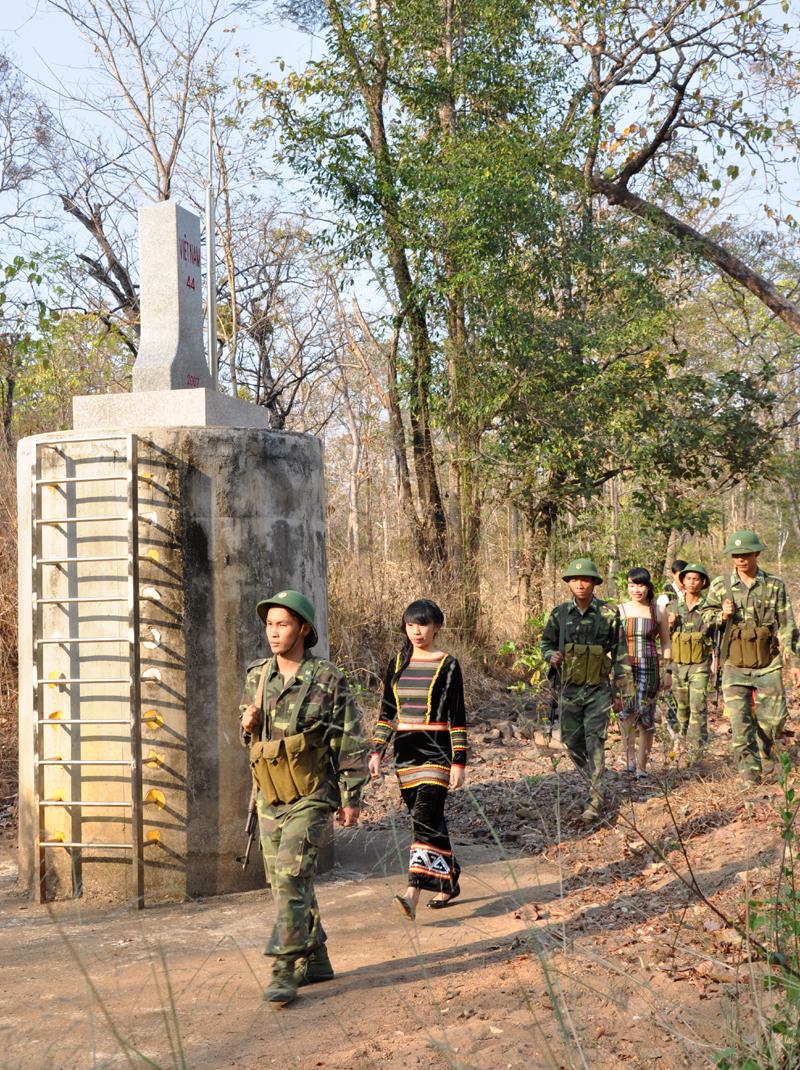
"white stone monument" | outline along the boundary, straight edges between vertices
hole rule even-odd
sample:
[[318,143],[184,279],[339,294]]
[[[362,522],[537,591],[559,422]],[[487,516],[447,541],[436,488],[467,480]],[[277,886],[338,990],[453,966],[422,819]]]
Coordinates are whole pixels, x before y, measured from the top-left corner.
[[173,390],[210,387],[211,378],[204,353],[203,336],[202,264],[200,222],[198,217],[172,202],[163,202],[139,208],[139,231],[141,331],[138,357],[133,369],[133,391]]
[[75,430],[129,427],[204,427],[208,426],[270,428],[268,410],[210,389],[213,382],[204,353],[200,218],[172,202],[162,202],[139,208],[141,338],[139,352],[133,370],[133,393],[81,396],[73,398],[73,426]]

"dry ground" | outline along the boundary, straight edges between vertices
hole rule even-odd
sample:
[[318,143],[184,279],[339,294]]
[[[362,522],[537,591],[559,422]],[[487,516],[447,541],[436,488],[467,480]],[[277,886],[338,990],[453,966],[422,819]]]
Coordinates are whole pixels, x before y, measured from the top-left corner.
[[606,822],[588,830],[578,822],[580,785],[568,760],[543,754],[534,743],[511,736],[507,709],[484,709],[469,732],[474,755],[466,792],[450,799],[450,825],[463,870],[461,898],[442,913],[420,909],[416,925],[409,925],[392,911],[391,895],[402,889],[408,823],[392,780],[369,789],[362,827],[337,834],[337,867],[317,884],[337,979],[304,991],[295,1004],[277,1010],[260,999],[270,973],[262,952],[274,914],[268,891],[149,908],[142,912],[89,899],[36,908],[14,883],[13,827],[0,828],[0,1066],[31,1069],[143,1065],[134,1048],[157,1065],[214,1070],[225,1067],[359,1070],[427,1066],[492,1070],[514,1067],[712,1067],[732,1021],[751,1031],[757,1002],[771,998],[755,983],[764,966],[750,961],[737,936],[658,858],[657,847],[678,874],[688,872],[681,839],[701,889],[724,914],[739,917],[746,885],[769,888],[777,854],[776,783],[745,791],[731,774],[727,721],[713,717],[714,740],[704,761],[688,768],[668,743],[656,745],[653,782],[634,786],[621,771],[620,737],[611,736],[607,755],[613,806]]

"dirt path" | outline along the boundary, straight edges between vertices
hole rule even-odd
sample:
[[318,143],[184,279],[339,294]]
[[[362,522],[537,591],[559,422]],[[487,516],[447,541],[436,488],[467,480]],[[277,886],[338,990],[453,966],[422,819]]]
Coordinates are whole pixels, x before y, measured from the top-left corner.
[[674,1067],[711,1065],[725,1044],[724,1015],[749,1016],[757,987],[737,938],[680,881],[647,844],[659,845],[678,874],[687,872],[686,860],[676,844],[682,838],[701,887],[724,912],[738,910],[746,882],[768,884],[775,847],[775,784],[745,793],[730,776],[724,722],[708,759],[685,774],[666,746],[659,748],[654,767],[674,781],[666,799],[656,783],[633,789],[618,769],[618,741],[608,752],[615,805],[607,824],[586,831],[575,819],[581,787],[567,763],[554,763],[522,739],[482,748],[484,760],[472,768],[471,792],[453,800],[451,822],[463,871],[461,898],[443,913],[420,909],[417,924],[408,926],[391,908],[391,894],[402,889],[407,825],[391,782],[370,792],[363,827],[337,835],[337,867],[317,887],[337,978],[305,991],[295,1003],[278,1011],[260,999],[270,971],[262,952],[275,914],[268,891],[149,908],[142,912],[92,899],[35,907],[17,889],[10,835],[0,841],[0,1006],[3,1067],[29,1069],[142,1066],[134,1048],[159,1066],[211,1070],[227,1066],[357,1070],[426,1066],[487,1070],[514,1067]]

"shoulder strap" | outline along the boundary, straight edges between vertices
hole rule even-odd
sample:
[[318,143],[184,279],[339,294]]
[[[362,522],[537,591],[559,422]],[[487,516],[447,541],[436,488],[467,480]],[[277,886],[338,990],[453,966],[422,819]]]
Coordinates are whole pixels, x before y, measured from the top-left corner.
[[257,708],[262,709],[264,687],[267,674],[266,670],[270,660],[266,660],[262,668],[262,672],[259,681],[254,701],[254,704]]
[[597,604],[596,613],[592,637],[591,645],[596,645],[599,630],[602,619],[602,608],[606,603],[596,598]]
[[559,652],[563,655],[565,650],[566,632],[566,619],[570,603],[562,603],[559,608],[560,612],[559,629]]
[[[720,665],[724,664],[727,658],[733,624],[733,615],[726,620],[720,651]],[[725,573],[723,577],[724,581],[727,598],[732,601],[735,607],[736,603],[733,597],[729,574]]]
[[293,706],[292,715],[285,735],[290,736],[296,734],[297,730],[297,723],[302,706],[313,683],[313,672],[311,678],[304,681],[299,690]]
[[762,582],[762,596],[760,610],[758,618],[756,621],[757,626],[762,626],[766,615],[767,582],[767,575],[765,572]]

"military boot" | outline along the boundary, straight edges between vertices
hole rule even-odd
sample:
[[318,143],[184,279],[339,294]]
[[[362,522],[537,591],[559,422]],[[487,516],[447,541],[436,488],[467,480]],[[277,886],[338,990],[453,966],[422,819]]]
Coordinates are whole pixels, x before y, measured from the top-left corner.
[[743,784],[747,786],[758,786],[761,782],[761,775],[759,771],[753,768],[745,767],[740,772],[740,779]]
[[299,960],[294,971],[293,979],[297,988],[310,984],[333,980],[334,972],[329,957],[326,945],[324,944],[308,953],[306,957]]
[[295,959],[287,957],[277,957],[274,962],[271,981],[263,996],[266,1002],[287,1003],[293,1000],[296,996],[298,986],[294,978]]

